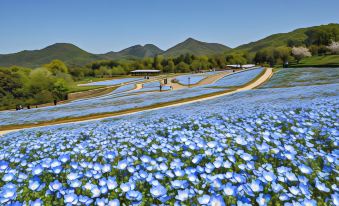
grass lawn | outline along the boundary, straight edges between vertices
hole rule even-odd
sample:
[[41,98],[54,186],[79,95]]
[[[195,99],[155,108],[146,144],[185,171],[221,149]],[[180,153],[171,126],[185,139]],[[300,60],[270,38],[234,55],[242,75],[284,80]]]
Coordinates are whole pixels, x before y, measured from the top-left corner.
[[290,66],[297,67],[339,67],[339,55],[328,55],[326,56],[315,56],[302,59],[299,64],[292,65]]
[[74,83],[76,84],[71,85],[69,89],[69,93],[79,92],[83,91],[87,91],[89,90],[101,88],[106,87],[104,86],[77,86],[78,83]]
[[103,81],[115,79],[128,78],[132,76],[126,75],[120,75],[122,76],[106,77],[101,77],[103,78],[97,77],[87,77],[79,81],[75,82],[77,84],[83,84],[93,82]]

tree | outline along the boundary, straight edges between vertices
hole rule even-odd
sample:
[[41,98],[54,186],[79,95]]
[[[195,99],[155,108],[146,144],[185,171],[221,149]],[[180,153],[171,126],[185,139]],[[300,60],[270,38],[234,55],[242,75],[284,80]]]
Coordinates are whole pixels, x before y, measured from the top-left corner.
[[167,64],[164,69],[164,72],[171,73],[173,73],[175,69],[175,65],[173,61],[173,59],[168,59]]
[[291,49],[287,47],[283,46],[282,46],[280,47],[279,47],[274,50],[276,58],[281,59],[283,62],[284,63],[288,61],[290,57],[291,51]]
[[113,67],[111,73],[113,75],[122,75],[126,74],[126,72],[122,66],[115,66],[117,67]]
[[184,62],[180,62],[180,63],[176,65],[176,71],[182,72],[186,73],[184,72],[190,72],[190,68],[189,65]]
[[159,55],[157,55],[154,57],[153,64],[153,68],[157,70],[163,70],[162,62],[163,60],[163,56]]
[[339,54],[339,42],[332,41],[332,43],[327,47],[331,52],[333,54]]
[[226,60],[228,64],[235,64],[242,65],[247,63],[246,57],[245,59],[243,56],[243,54],[235,53],[237,54],[231,54],[226,56]]
[[61,100],[65,99],[68,91],[67,83],[62,79],[59,79],[55,81],[53,85],[52,92],[54,99]]
[[50,64],[45,64],[44,67],[51,71],[54,75],[58,73],[59,72],[64,73],[68,73],[68,69],[67,67],[62,61],[58,60],[54,60],[49,63]]
[[305,57],[309,57],[312,56],[310,52],[307,48],[303,47],[293,47],[292,49],[292,53],[295,58],[297,61],[299,63],[301,59]]

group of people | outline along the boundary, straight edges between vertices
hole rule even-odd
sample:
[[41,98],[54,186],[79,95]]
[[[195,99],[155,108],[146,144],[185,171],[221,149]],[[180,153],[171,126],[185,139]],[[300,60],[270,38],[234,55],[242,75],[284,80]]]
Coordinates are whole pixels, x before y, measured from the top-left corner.
[[[21,105],[17,105],[16,107],[16,111],[24,109],[25,108]],[[31,109],[31,106],[29,105],[27,105],[27,109]],[[37,104],[35,107],[36,108],[38,108]]]
[[[18,111],[23,109],[25,108],[21,105],[16,105],[16,111]],[[57,100],[54,100],[53,102],[56,107],[57,104]],[[26,109],[31,109],[31,106],[29,105],[25,106],[28,108]],[[36,105],[35,108],[38,108],[38,105]]]

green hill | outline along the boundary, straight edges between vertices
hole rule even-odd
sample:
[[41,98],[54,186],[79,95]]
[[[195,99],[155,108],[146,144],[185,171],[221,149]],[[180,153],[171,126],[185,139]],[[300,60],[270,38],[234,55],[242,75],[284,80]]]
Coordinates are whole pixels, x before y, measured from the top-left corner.
[[143,46],[139,45],[136,45],[125,49],[118,52],[111,52],[104,54],[98,56],[100,56],[106,59],[126,59],[130,58],[135,59],[149,57],[153,57],[163,52],[163,50],[152,44],[147,44]]
[[257,41],[242,45],[232,50],[232,52],[246,52],[253,53],[266,48],[273,48],[281,46],[286,46],[290,44],[303,44],[307,37],[305,33],[314,29],[327,30],[339,29],[339,24],[329,24],[327,25],[323,25],[305,28],[296,29],[296,30],[286,33],[282,33],[271,35],[267,37]]
[[96,55],[92,54],[85,51],[72,44],[64,43],[57,43],[40,50],[33,50],[29,51],[27,50],[16,53],[10,54],[0,55],[0,66],[13,66],[13,65],[29,67],[38,67],[51,61],[55,59],[59,59],[69,65],[82,65],[101,59]]
[[173,56],[173,57],[188,53],[198,56],[206,55],[210,55],[220,53],[231,50],[229,49],[232,49],[224,45],[215,43],[208,43],[199,41],[192,38],[189,38],[183,42],[178,44],[164,52],[163,55],[168,56]]

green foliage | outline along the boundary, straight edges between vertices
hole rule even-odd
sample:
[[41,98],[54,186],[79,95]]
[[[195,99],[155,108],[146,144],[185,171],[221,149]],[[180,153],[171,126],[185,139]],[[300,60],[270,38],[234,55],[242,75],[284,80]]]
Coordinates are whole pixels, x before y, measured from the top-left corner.
[[[327,44],[329,38],[334,40],[334,38],[338,40],[338,36],[339,24],[327,24],[329,25],[324,25],[306,28],[297,29],[291,32],[271,35],[261,40],[242,45],[232,50],[233,52],[240,51],[244,52],[255,53],[261,50],[268,49],[273,49],[282,46],[294,47],[305,46],[306,43],[308,47],[309,45],[316,43]],[[323,32],[325,33],[331,33],[325,40],[319,40],[323,36],[318,34]],[[319,31],[321,32],[318,33],[314,31]]]
[[50,64],[45,64],[44,67],[51,71],[54,75],[58,73],[68,73],[68,69],[66,65],[61,61],[59,60],[54,60],[49,63]]
[[305,67],[339,67],[339,55],[329,55],[325,56],[314,56],[306,58],[301,60],[298,65],[292,65],[290,66]]
[[334,25],[329,25],[325,27],[318,27],[312,28],[306,31],[305,33],[307,36],[306,40],[305,38],[305,43],[307,46],[316,45],[318,46],[323,45],[328,45],[333,41],[337,42],[335,41],[339,40],[339,27]]
[[178,72],[184,72],[182,73],[190,72],[190,66],[184,62],[180,62],[180,63],[176,65],[176,67],[175,71]]
[[226,56],[226,61],[230,64],[237,64],[242,65],[247,63],[247,59],[245,58],[244,54],[238,53],[234,53],[236,54],[231,54]]
[[292,59],[291,52],[291,48],[284,46],[279,46],[281,47],[273,48],[275,49],[269,48],[261,50],[256,53],[253,61],[258,64],[262,64],[264,65],[266,64],[270,66],[273,66],[277,64],[283,64],[291,59]]
[[64,100],[67,95],[69,85],[73,83],[71,75],[63,72],[68,72],[67,68],[63,62],[59,61],[53,61],[49,64],[45,66],[49,68],[28,69],[19,67],[3,68],[0,69],[0,108],[5,109],[10,108],[14,108],[15,106],[20,104],[24,106],[51,102],[55,99],[60,100]]

